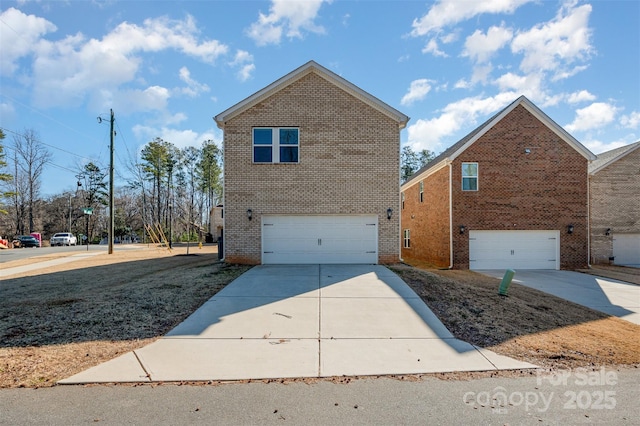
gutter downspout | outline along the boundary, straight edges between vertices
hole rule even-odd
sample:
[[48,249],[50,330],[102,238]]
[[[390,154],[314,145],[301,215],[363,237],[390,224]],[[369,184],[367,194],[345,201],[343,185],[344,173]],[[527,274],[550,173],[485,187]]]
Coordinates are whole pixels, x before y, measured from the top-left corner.
[[587,265],[590,270],[592,266],[590,262],[590,238],[591,234],[590,221],[590,180],[589,173],[587,173]]
[[448,165],[449,167],[449,217],[450,227],[449,231],[450,243],[450,262],[449,269],[452,269],[454,261],[453,256],[453,220],[452,205],[453,207],[452,198],[452,164],[450,161]]

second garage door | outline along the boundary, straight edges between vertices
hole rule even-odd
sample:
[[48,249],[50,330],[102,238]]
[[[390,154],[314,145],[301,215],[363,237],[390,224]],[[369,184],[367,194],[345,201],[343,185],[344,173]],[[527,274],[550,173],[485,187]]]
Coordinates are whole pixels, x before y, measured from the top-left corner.
[[262,264],[314,264],[353,263],[376,264],[378,259],[378,226],[377,215],[359,215],[295,216],[267,216],[262,216]]
[[613,243],[613,247],[614,263],[620,265],[631,265],[636,266],[640,265],[640,234],[614,234]]
[[559,231],[555,230],[523,231],[504,231],[489,230],[485,231],[469,231],[469,267],[474,270],[489,269],[559,269]]

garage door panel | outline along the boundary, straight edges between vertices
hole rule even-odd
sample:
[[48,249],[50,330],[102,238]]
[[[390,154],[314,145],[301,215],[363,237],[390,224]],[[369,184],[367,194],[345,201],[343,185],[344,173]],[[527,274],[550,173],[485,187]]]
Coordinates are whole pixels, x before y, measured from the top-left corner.
[[640,234],[614,234],[613,239],[613,247],[614,263],[620,265],[640,265]]
[[377,216],[262,216],[263,225],[262,239],[263,255],[262,263],[377,263]]
[[469,253],[470,269],[559,269],[559,231],[554,230],[534,231],[506,231],[489,230],[485,231],[469,231]]

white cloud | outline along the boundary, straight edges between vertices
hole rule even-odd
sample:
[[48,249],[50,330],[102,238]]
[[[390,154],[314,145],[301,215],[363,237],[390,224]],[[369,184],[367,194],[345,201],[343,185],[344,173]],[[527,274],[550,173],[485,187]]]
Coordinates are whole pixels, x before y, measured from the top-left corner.
[[620,124],[626,128],[636,129],[636,128],[640,127],[640,112],[636,111],[635,111],[631,113],[632,114],[622,116],[620,120]]
[[325,32],[324,27],[314,24],[319,10],[323,3],[330,3],[330,0],[310,0],[302,1],[280,0],[272,0],[269,12],[267,15],[259,13],[258,21],[254,22],[247,30],[247,35],[254,40],[257,45],[262,46],[270,44],[279,44],[284,34],[287,38],[302,38],[302,30],[314,33],[321,34]]
[[415,150],[427,149],[437,153],[442,151],[457,141],[453,140],[445,141],[444,139],[456,133],[466,125],[477,122],[478,118],[487,116],[503,108],[517,98],[517,94],[510,92],[504,92],[495,96],[486,98],[476,97],[466,98],[449,104],[442,110],[440,116],[430,119],[419,119],[415,124],[408,126],[408,144]]
[[581,141],[582,144],[595,154],[599,154],[626,145],[630,142],[620,140],[611,142],[604,142],[593,138],[589,138]]
[[593,52],[593,48],[590,43],[591,33],[588,23],[592,7],[587,4],[575,7],[575,3],[567,3],[561,7],[555,18],[550,21],[535,26],[529,30],[520,32],[514,37],[511,47],[513,53],[522,53],[524,57],[519,67],[524,73],[547,71],[552,73],[552,78],[557,79],[567,78],[584,69],[583,65],[574,64],[588,59]]
[[514,13],[519,6],[534,0],[494,0],[472,1],[448,0],[440,0],[429,9],[428,13],[420,18],[413,21],[411,35],[415,37],[426,35],[433,32],[437,32],[446,27],[474,17],[481,14],[487,14]]
[[252,74],[255,70],[255,65],[253,64],[249,64],[242,66],[242,67],[238,72],[238,77],[241,81],[245,81],[251,78]]
[[246,51],[242,50],[237,50],[236,54],[233,60],[230,64],[231,65],[239,68],[237,75],[238,79],[243,82],[251,78],[252,74],[255,69],[255,66],[253,62],[253,56]]
[[454,88],[459,89],[467,89],[471,88],[472,85],[470,81],[464,79],[460,79],[454,84]]
[[568,96],[567,101],[568,103],[573,104],[583,102],[592,101],[596,99],[595,95],[591,94],[588,90],[583,90],[576,92],[572,93]]
[[425,98],[427,94],[431,91],[433,85],[431,85],[434,81],[426,79],[419,79],[411,82],[409,90],[403,97],[401,100],[401,105],[410,105]]
[[36,46],[40,38],[46,34],[57,31],[57,27],[46,19],[37,17],[33,15],[27,15],[20,11],[14,8],[9,8],[0,14],[0,20],[3,22],[0,26],[0,40],[2,40],[2,59],[0,62],[0,75],[9,75],[15,72],[18,68],[17,60],[33,53]]
[[443,43],[448,44],[457,41],[459,38],[459,31],[455,31],[448,34],[441,36],[440,39]]
[[438,57],[448,57],[448,55],[444,52],[439,49],[438,43],[436,39],[432,37],[422,50],[422,53],[430,53]]
[[158,86],[151,86],[144,89],[114,89],[110,90],[106,89],[97,90],[93,92],[89,100],[91,109],[98,111],[105,111],[112,107],[117,110],[119,114],[127,114],[140,111],[160,111],[166,108],[169,100],[171,96],[171,92],[166,88]]
[[132,129],[134,134],[139,140],[148,141],[152,140],[158,137],[166,141],[171,143],[180,149],[192,146],[195,147],[200,147],[205,140],[212,140],[220,147],[222,139],[221,134],[212,129],[201,133],[196,132],[190,129],[177,129],[166,127],[156,127],[137,125]]
[[182,88],[178,91],[190,97],[196,97],[203,93],[209,92],[210,90],[209,85],[202,83],[200,83],[192,78],[190,72],[187,67],[182,67],[179,71],[179,78],[188,85],[186,87]]
[[495,81],[495,83],[501,91],[510,91],[524,95],[534,102],[539,102],[543,100],[545,96],[545,94],[542,88],[542,78],[540,74],[533,73],[526,75],[520,75],[510,72],[498,77]]
[[565,129],[570,132],[583,131],[600,128],[612,122],[615,118],[618,109],[614,106],[610,104],[601,102],[596,102],[584,108],[576,110],[576,116],[573,122],[566,125]]
[[197,36],[199,31],[195,20],[191,15],[187,15],[184,20],[171,20],[165,17],[153,19],[146,19],[141,26],[124,22],[119,25],[99,43],[102,49],[108,51],[117,51],[127,55],[139,52],[156,52],[169,49],[174,49],[185,54],[198,58],[211,64],[220,56],[227,53],[228,47],[216,40],[207,40],[199,43]]
[[[141,26],[123,22],[101,39],[86,39],[81,33],[56,41],[50,41],[43,39],[34,42],[33,51],[34,58],[32,75],[34,103],[39,107],[66,106],[78,105],[89,98],[93,104],[99,103],[100,98],[105,98],[105,92],[117,92],[124,85],[135,81],[138,77],[145,53],[172,49],[210,64],[220,56],[227,53],[228,47],[215,40],[199,40],[197,27],[194,18],[188,15],[184,20],[171,20],[167,18],[147,19]],[[152,88],[122,92],[134,98],[137,92],[143,99],[139,102],[134,102],[128,107],[147,105],[144,99],[155,93]],[[189,87],[196,91],[205,90],[206,86],[192,81],[195,85]]]
[[480,63],[487,62],[493,54],[507,44],[513,38],[513,32],[510,28],[492,26],[487,30],[486,34],[477,29],[471,36],[467,37],[462,55],[470,57],[474,61]]

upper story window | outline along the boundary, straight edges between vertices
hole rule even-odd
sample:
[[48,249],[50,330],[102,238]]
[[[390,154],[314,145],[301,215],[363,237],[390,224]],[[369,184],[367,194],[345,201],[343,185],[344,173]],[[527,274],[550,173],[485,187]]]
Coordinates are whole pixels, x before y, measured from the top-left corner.
[[424,199],[424,182],[422,181],[420,181],[419,186],[419,199],[420,203],[422,203]]
[[462,191],[478,191],[478,163],[462,163]]
[[253,128],[253,163],[299,163],[299,128]]

